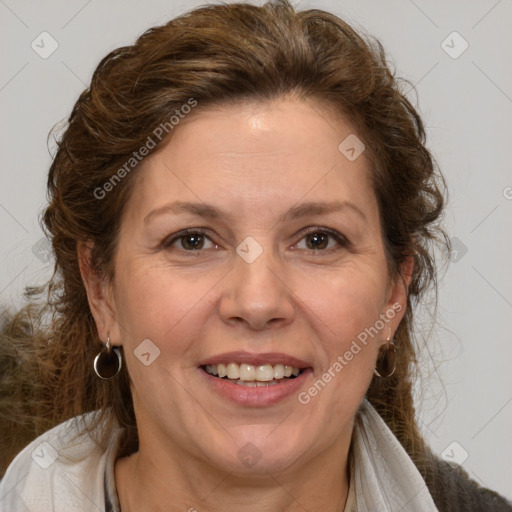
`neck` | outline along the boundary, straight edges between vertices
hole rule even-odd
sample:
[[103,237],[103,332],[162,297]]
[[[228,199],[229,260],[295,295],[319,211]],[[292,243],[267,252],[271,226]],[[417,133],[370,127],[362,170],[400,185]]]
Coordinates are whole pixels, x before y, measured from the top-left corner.
[[346,503],[349,485],[347,469],[350,435],[347,443],[344,436],[331,446],[303,464],[285,472],[274,473],[270,470],[261,472],[250,477],[227,472],[223,473],[203,460],[183,456],[183,452],[173,450],[174,456],[170,456],[164,451],[158,450],[153,453],[142,444],[138,452],[118,460],[115,465],[115,482],[122,512],[131,512],[144,510],[167,511],[171,503],[174,509],[190,512],[223,512],[227,510],[242,509],[247,512],[261,512],[271,510],[280,510],[284,512],[302,512],[306,510],[321,510],[327,512],[343,512]]

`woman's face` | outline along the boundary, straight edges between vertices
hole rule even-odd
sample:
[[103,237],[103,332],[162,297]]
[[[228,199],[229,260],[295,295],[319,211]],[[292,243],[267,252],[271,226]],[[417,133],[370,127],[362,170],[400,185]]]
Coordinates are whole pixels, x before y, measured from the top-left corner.
[[[308,463],[326,453],[342,454],[349,446],[353,418],[373,376],[378,347],[398,326],[405,302],[404,286],[392,283],[388,275],[376,199],[370,184],[368,160],[354,141],[350,124],[304,101],[283,98],[270,103],[249,103],[196,111],[174,128],[172,140],[161,150],[143,161],[122,221],[115,261],[115,276],[104,297],[104,309],[94,311],[100,334],[124,346],[125,362],[130,373],[141,449],[160,457],[168,449],[183,460],[194,460],[234,473],[286,470]],[[298,370],[297,378],[282,377]]]

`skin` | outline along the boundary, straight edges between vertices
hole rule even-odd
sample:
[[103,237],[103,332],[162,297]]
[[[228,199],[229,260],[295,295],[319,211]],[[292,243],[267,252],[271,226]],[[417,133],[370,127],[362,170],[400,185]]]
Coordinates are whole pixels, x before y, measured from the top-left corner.
[[[333,116],[313,103],[285,96],[271,102],[254,102],[198,110],[180,122],[164,149],[145,158],[123,217],[114,264],[115,276],[112,282],[103,282],[87,264],[89,248],[80,245],[82,273],[100,338],[124,347],[125,361],[132,379],[132,390],[140,440],[140,451],[115,463],[116,484],[123,512],[147,510],[178,510],[219,511],[241,509],[251,512],[262,511],[343,510],[348,490],[347,462],[354,417],[373,376],[379,345],[395,332],[405,311],[408,278],[392,280],[388,273],[376,199],[369,180],[370,167],[364,153],[351,163],[337,147],[353,130],[346,120]],[[220,353],[239,350],[254,352],[282,352],[308,361],[313,369],[300,391],[305,391],[345,353],[358,334],[398,303],[403,309],[306,405],[299,403],[296,392],[275,405],[244,408],[213,391],[198,366],[200,361]],[[361,213],[352,208],[284,220],[280,216],[303,202],[350,201]],[[223,212],[219,219],[168,211],[146,215],[176,200],[211,204]],[[182,244],[192,241],[185,236],[163,247],[163,242],[185,228],[205,228],[200,250],[187,250]],[[237,254],[236,247],[249,235],[264,249],[261,255],[250,265]],[[144,339],[151,339],[161,354],[147,367],[133,353]],[[350,241],[344,246],[331,237],[317,240],[303,231],[309,227],[335,230]],[[248,441],[257,447],[262,458],[250,468],[236,455]]]

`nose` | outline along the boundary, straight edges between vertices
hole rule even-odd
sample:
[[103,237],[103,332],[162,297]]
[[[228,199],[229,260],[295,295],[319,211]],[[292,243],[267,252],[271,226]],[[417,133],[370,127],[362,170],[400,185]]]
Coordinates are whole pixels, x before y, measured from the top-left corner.
[[291,289],[285,266],[273,255],[271,250],[264,250],[258,258],[249,263],[237,255],[235,259],[233,270],[226,275],[220,306],[220,315],[224,322],[235,326],[243,324],[253,330],[263,330],[278,326],[282,327],[292,322],[295,314],[295,310],[293,302],[293,293]]

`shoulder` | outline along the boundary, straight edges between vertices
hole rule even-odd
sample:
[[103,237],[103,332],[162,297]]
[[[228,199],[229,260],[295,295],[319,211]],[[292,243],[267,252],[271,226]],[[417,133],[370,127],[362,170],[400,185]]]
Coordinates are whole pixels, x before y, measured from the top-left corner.
[[[370,496],[373,501],[380,499],[383,504],[382,510],[413,510],[412,497],[416,506],[419,500],[428,507],[420,510],[437,510],[441,512],[512,512],[512,503],[494,491],[481,486],[469,477],[468,473],[460,466],[454,467],[434,454],[427,444],[423,444],[421,453],[414,462],[395,436],[369,402],[364,400],[360,407],[354,435],[353,448],[357,463],[354,474],[358,499],[364,501],[365,496]],[[428,496],[424,496],[419,490],[428,489]],[[385,490],[379,495],[380,485]],[[390,499],[393,506],[387,506]],[[410,497],[411,489],[414,495]]]
[[114,456],[120,436],[121,429],[116,427],[110,435],[106,446],[102,448],[87,432],[87,428],[95,418],[95,412],[73,418],[57,426],[35,439],[19,453],[8,468],[0,484],[0,512],[22,511],[39,512],[52,510],[56,512],[100,510],[104,510],[104,482],[105,466],[110,456]]
[[437,507],[440,511],[459,512],[485,511],[492,512],[512,512],[512,502],[490,489],[483,487],[473,480],[465,470],[459,466],[454,467],[428,450],[427,456],[431,461],[425,471],[429,486]]

